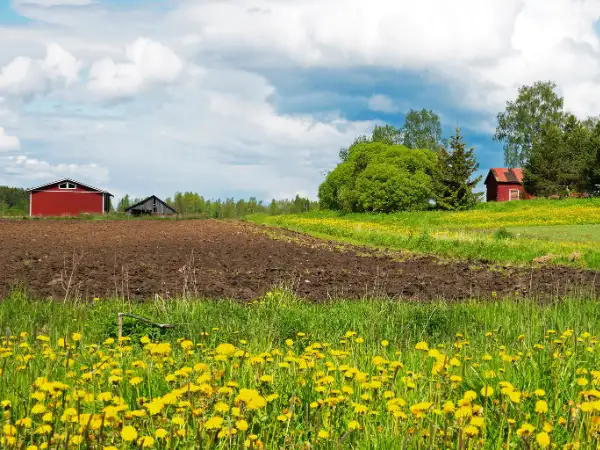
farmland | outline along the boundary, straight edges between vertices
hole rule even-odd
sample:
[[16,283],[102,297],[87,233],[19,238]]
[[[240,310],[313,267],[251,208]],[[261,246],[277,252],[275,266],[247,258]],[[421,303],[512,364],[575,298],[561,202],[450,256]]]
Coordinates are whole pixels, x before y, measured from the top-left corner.
[[485,203],[473,210],[457,212],[405,212],[386,215],[365,214],[313,213],[307,215],[261,216],[250,217],[253,221],[311,234],[315,236],[363,245],[409,251],[421,254],[433,254],[447,257],[526,265],[539,258],[549,262],[596,269],[600,268],[600,201],[593,199],[578,200],[574,199],[560,202],[548,200],[502,203]]
[[593,289],[599,283],[594,272],[569,267],[538,267],[534,268],[506,267],[466,261],[444,261],[432,256],[416,256],[327,242],[288,231],[262,227],[248,223],[225,221],[116,220],[90,221],[71,220],[17,221],[8,220],[2,223],[0,238],[0,259],[1,263],[0,295],[6,296],[15,288],[25,289],[34,298],[72,299],[115,298],[144,300],[158,295],[162,298],[182,297],[255,299],[276,285],[286,285],[301,297],[316,301],[338,298],[384,297],[422,300],[536,296],[547,298],[570,293],[578,289]]
[[[253,216],[246,222],[206,220],[5,220],[0,227],[0,330],[0,384],[4,423],[0,443],[8,449],[232,449],[345,449],[402,448],[413,449],[596,448],[600,443],[600,342],[597,332],[600,315],[595,294],[598,284],[594,244],[599,237],[596,201],[568,201],[489,205],[461,213],[406,213],[382,216],[317,213],[273,217]],[[125,316],[120,339],[118,313],[132,314],[169,327],[163,328]],[[531,259],[553,253],[560,257],[531,265]]]

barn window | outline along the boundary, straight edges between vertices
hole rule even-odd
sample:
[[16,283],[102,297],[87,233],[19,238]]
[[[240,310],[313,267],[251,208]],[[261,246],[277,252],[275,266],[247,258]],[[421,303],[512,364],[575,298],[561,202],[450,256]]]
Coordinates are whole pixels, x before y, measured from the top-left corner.
[[72,183],[68,182],[63,183],[59,184],[59,189],[76,189],[76,185]]
[[520,191],[517,189],[511,189],[509,192],[509,200],[519,200],[520,196]]

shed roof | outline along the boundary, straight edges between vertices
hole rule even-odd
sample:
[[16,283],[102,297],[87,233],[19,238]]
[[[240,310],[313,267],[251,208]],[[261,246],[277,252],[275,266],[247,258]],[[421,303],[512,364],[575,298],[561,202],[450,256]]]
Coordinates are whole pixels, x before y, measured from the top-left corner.
[[177,211],[172,207],[162,200],[155,195],[151,195],[143,200],[132,205],[125,210],[125,212],[129,211],[141,205],[142,205],[149,200],[154,198],[155,199],[159,202],[161,203],[176,214],[177,214]]
[[496,182],[501,183],[523,183],[523,172],[521,168],[491,168],[489,173],[486,179],[486,183],[490,176],[493,176]]
[[27,191],[32,191],[39,190],[46,187],[65,182],[69,182],[83,186],[100,193],[104,193],[112,196],[114,196],[107,191],[92,186],[69,178],[65,178],[57,180],[34,187],[27,189]]

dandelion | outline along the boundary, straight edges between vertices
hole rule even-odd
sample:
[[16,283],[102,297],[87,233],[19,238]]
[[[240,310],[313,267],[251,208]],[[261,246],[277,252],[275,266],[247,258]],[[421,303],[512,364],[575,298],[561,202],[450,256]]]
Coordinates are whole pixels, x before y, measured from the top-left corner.
[[536,441],[541,448],[547,448],[550,444],[551,440],[549,434],[544,431],[545,432],[541,432],[536,435]]
[[168,434],[167,430],[164,429],[164,428],[160,428],[155,431],[155,436],[159,439],[164,439]]
[[248,430],[249,426],[248,422],[245,420],[242,419],[235,422],[235,424],[236,428],[241,431],[245,431]]
[[494,391],[491,387],[486,385],[486,386],[483,387],[480,392],[483,397],[490,397],[493,395]]
[[204,428],[208,430],[212,430],[219,429],[221,428],[224,421],[223,418],[219,417],[220,416],[216,416],[211,418],[204,424]]
[[325,430],[321,429],[323,430],[319,430],[318,434],[318,438],[322,439],[326,439],[329,438],[330,434],[329,431]]
[[126,426],[122,429],[121,434],[121,436],[124,441],[129,442],[133,441],[138,437],[138,433],[136,429],[134,427],[130,426]]
[[153,437],[149,436],[143,436],[138,439],[137,444],[143,448],[150,448],[154,447],[154,445],[155,441]]
[[538,400],[536,403],[535,408],[535,412],[540,414],[544,414],[548,412],[548,405],[546,401],[542,400]]

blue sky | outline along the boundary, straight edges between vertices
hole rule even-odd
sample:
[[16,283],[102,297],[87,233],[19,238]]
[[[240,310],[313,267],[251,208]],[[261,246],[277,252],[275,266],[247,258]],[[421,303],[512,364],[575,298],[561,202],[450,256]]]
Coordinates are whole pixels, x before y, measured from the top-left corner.
[[468,143],[476,148],[482,175],[490,167],[503,165],[502,146],[492,141],[496,115],[516,94],[518,87],[544,78],[556,81],[568,109],[581,117],[600,113],[600,3],[596,0],[457,0],[451,4],[442,0],[372,0],[368,5],[358,0],[309,1],[229,0],[0,0],[0,34],[4,44],[0,49],[0,184],[29,186],[66,175],[111,190],[116,194],[171,196],[176,191],[197,191],[208,197],[291,197],[297,193],[314,197],[324,172],[336,166],[338,149],[349,144],[357,134],[369,133],[375,124],[401,125],[406,110],[428,108],[440,114],[446,136],[460,125]]

